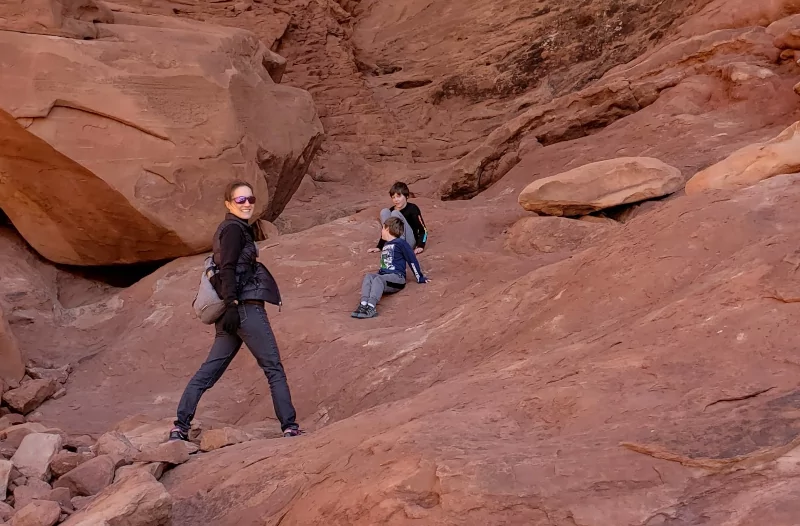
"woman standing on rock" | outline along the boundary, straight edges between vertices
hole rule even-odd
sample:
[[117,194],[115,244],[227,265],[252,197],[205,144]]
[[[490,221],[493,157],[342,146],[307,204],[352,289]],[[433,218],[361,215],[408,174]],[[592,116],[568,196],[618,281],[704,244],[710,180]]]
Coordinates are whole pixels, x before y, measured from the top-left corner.
[[229,212],[217,229],[213,239],[213,259],[220,271],[211,281],[226,305],[225,312],[216,323],[216,336],[209,355],[187,386],[179,403],[176,420],[168,440],[187,440],[192,420],[202,395],[218,381],[237,353],[244,341],[268,379],[275,412],[285,437],[297,436],[303,433],[296,422],[296,414],[275,338],[269,323],[264,303],[279,294],[277,286],[266,268],[257,261],[258,252],[252,227],[247,223],[253,214],[256,200],[251,184],[235,180],[225,190],[225,205]]

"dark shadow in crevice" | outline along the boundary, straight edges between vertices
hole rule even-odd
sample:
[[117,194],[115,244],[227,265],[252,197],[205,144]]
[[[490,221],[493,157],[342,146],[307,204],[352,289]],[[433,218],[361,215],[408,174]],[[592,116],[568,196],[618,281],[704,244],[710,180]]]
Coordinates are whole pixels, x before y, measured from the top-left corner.
[[418,80],[410,80],[398,82],[395,87],[399,89],[412,89],[426,86],[432,83],[432,80],[426,79],[422,79]]
[[638,216],[662,205],[664,201],[671,197],[667,194],[666,196],[658,197],[634,203],[619,205],[612,207],[590,214],[597,217],[605,217],[621,223],[625,223]]
[[142,279],[148,276],[173,260],[164,260],[160,261],[120,265],[94,266],[78,266],[57,264],[53,265],[58,269],[79,278],[92,281],[96,281],[117,288],[126,288],[133,285]]
[[127,288],[151,274],[172,260],[170,259],[152,262],[118,265],[94,266],[85,266],[69,265],[54,263],[41,256],[27,241],[16,228],[5,212],[0,207],[0,229],[10,230],[26,244],[32,254],[36,256],[38,260],[44,264],[49,265],[63,272],[78,278],[95,282],[115,288]]

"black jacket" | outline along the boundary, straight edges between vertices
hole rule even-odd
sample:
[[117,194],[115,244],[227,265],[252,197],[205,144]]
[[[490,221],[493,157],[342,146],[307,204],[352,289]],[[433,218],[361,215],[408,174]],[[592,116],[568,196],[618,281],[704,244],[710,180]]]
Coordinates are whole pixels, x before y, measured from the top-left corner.
[[[416,247],[424,248],[427,241],[427,230],[422,217],[421,212],[418,206],[412,203],[407,203],[405,207],[400,211],[413,231],[416,243]],[[377,244],[377,248],[382,249],[386,242],[382,239],[380,239]],[[389,210],[394,211],[396,207],[392,206]]]
[[229,212],[218,227],[212,242],[214,262],[219,269],[219,273],[212,278],[212,283],[222,299],[228,304],[236,300],[243,301],[250,300],[263,301],[281,306],[281,297],[276,281],[264,265],[257,261],[258,251],[252,226]]

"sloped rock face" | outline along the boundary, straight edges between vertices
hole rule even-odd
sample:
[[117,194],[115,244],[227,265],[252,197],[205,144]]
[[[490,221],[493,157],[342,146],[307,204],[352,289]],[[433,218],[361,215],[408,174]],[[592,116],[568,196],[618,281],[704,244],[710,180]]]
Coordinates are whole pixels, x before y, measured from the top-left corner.
[[[690,525],[694,517],[711,516],[720,524],[790,523],[789,512],[799,511],[794,492],[782,490],[796,482],[795,449],[800,437],[793,415],[799,405],[795,374],[784,366],[794,349],[797,288],[793,279],[800,193],[797,176],[780,176],[743,191],[682,197],[634,219],[586,252],[485,290],[448,314],[422,323],[423,340],[404,354],[405,361],[382,363],[388,376],[379,390],[385,394],[395,385],[422,382],[429,386],[410,397],[400,397],[296,440],[261,441],[230,447],[190,462],[165,475],[163,482],[175,499],[177,524],[208,522],[231,526],[252,517],[281,519],[285,524],[347,524],[406,523],[422,519],[430,523],[521,524],[646,524],[662,515]],[[771,506],[758,506],[764,490],[770,492]],[[372,377],[356,381],[352,388],[365,389]],[[394,356],[406,349],[394,341]],[[234,508],[226,505],[233,500],[247,505]],[[403,291],[421,297],[429,291]],[[747,508],[746,520],[737,518]]]
[[761,181],[778,175],[795,173],[800,171],[800,135],[798,131],[800,121],[788,128],[775,138],[762,143],[757,143],[746,147],[734,153],[726,159],[694,175],[686,184],[686,193],[694,193],[711,189],[735,189],[754,185]]
[[7,30],[88,39],[97,37],[96,22],[109,23],[113,22],[113,15],[104,3],[93,0],[6,0],[0,7],[0,30]]
[[25,373],[25,370],[17,339],[11,331],[5,318],[2,307],[0,305],[0,384],[4,381],[11,381],[18,382]]
[[[349,195],[364,195],[363,203],[379,198],[397,177],[422,183],[415,186],[418,195],[445,195],[458,199],[472,197],[499,179],[519,160],[502,152],[479,161],[480,173],[461,179],[465,167],[448,165],[479,149],[487,134],[534,107],[548,105],[588,86],[608,70],[670,40],[681,21],[707,4],[709,0],[596,0],[581,6],[542,1],[535,5],[515,0],[470,2],[404,0],[387,4],[370,0],[267,0],[241,3],[246,9],[229,3],[188,2],[173,10],[177,16],[251,29],[272,48],[289,59],[283,81],[307,89],[313,95],[328,136],[309,173],[319,185],[314,200],[294,200],[278,224],[283,232],[293,232],[348,215],[365,207],[349,201]],[[641,108],[630,93],[618,93],[623,100],[614,100],[614,95],[585,101],[586,107],[599,106],[584,117],[569,121],[569,133],[551,130],[549,140],[570,140]],[[160,0],[122,0],[118,1],[151,12],[172,13],[173,4]],[[563,121],[571,115],[567,110],[550,118]]]
[[[322,138],[322,128],[309,93],[274,83],[267,68],[273,55],[251,32],[128,14],[117,16],[114,25],[97,24],[101,38],[90,42],[5,31],[0,33],[6,63],[0,78],[6,88],[0,95],[0,105],[33,134],[85,169],[81,177],[95,176],[111,190],[93,192],[81,184],[86,199],[93,202],[85,212],[54,211],[55,219],[47,218],[75,237],[83,235],[74,230],[91,231],[96,224],[91,215],[107,209],[134,209],[142,215],[143,232],[127,232],[126,224],[116,224],[116,239],[99,239],[113,247],[121,238],[130,237],[135,247],[128,250],[96,249],[94,254],[64,254],[65,250],[42,252],[44,256],[58,263],[97,265],[157,260],[204,251],[210,247],[210,238],[222,212],[220,200],[224,186],[235,178],[252,183],[260,203],[259,215],[270,220],[277,216],[296,190]],[[39,185],[30,198],[46,203],[60,199],[62,188],[51,188],[39,177],[31,183]],[[34,247],[46,245],[49,236],[43,228],[18,228]],[[31,176],[28,170],[3,171],[9,187],[18,187]],[[6,195],[0,197],[0,208],[15,208],[21,205]],[[7,212],[12,221],[34,221],[33,214],[22,214]],[[74,251],[85,250],[83,239],[67,243]],[[71,213],[72,225],[64,225],[57,215]],[[37,80],[46,71],[47,83]]]
[[[800,118],[793,88],[800,72],[791,63],[778,64],[772,35],[762,28],[734,29],[684,40],[609,73],[605,80],[551,106],[534,107],[484,142],[488,149],[469,159],[476,179],[465,183],[483,192],[469,202],[414,199],[424,211],[431,237],[420,262],[433,281],[423,287],[414,284],[381,302],[377,320],[350,319],[362,274],[377,267],[377,258],[364,252],[375,242],[377,207],[260,246],[260,254],[281,284],[285,302],[283,312],[269,311],[302,425],[311,433],[295,439],[258,440],[200,453],[162,478],[173,499],[147,478],[156,512],[174,499],[173,524],[355,524],[670,525],[707,524],[794,526],[798,515],[798,399],[796,365],[798,298],[797,282],[800,191],[798,176],[777,176],[740,191],[717,190],[650,203],[622,225],[533,217],[519,208],[517,194],[531,182],[614,157],[655,157],[689,175],[720,161],[742,146],[769,139]],[[40,418],[76,432],[103,432],[124,414],[147,413],[118,427],[136,447],[164,441],[184,384],[203,360],[214,331],[192,319],[189,308],[202,256],[176,260],[144,279],[85,308],[93,339],[77,330],[70,335],[91,342],[80,356],[66,397],[44,404]],[[263,373],[244,349],[217,385],[205,395],[197,416],[239,426],[256,422],[277,432]],[[147,500],[134,491],[100,518],[76,514],[67,524],[106,520]],[[39,322],[39,334],[21,331],[25,343],[44,341],[56,329]],[[156,524],[169,518],[161,512],[147,519]],[[315,4],[314,9],[336,11],[336,6]],[[484,173],[493,184],[480,186]]]

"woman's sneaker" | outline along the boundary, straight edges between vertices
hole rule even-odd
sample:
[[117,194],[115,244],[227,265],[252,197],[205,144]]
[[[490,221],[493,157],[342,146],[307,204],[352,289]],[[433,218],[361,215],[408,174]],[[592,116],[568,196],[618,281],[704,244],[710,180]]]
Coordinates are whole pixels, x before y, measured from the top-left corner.
[[185,432],[178,427],[175,427],[170,431],[168,441],[174,441],[178,440],[185,441],[189,441],[188,433]]
[[365,309],[364,313],[359,317],[362,318],[373,318],[377,316],[378,314],[375,306],[370,305],[368,304]]
[[287,428],[283,433],[283,437],[293,437],[303,435],[306,433],[304,431],[298,428]]

